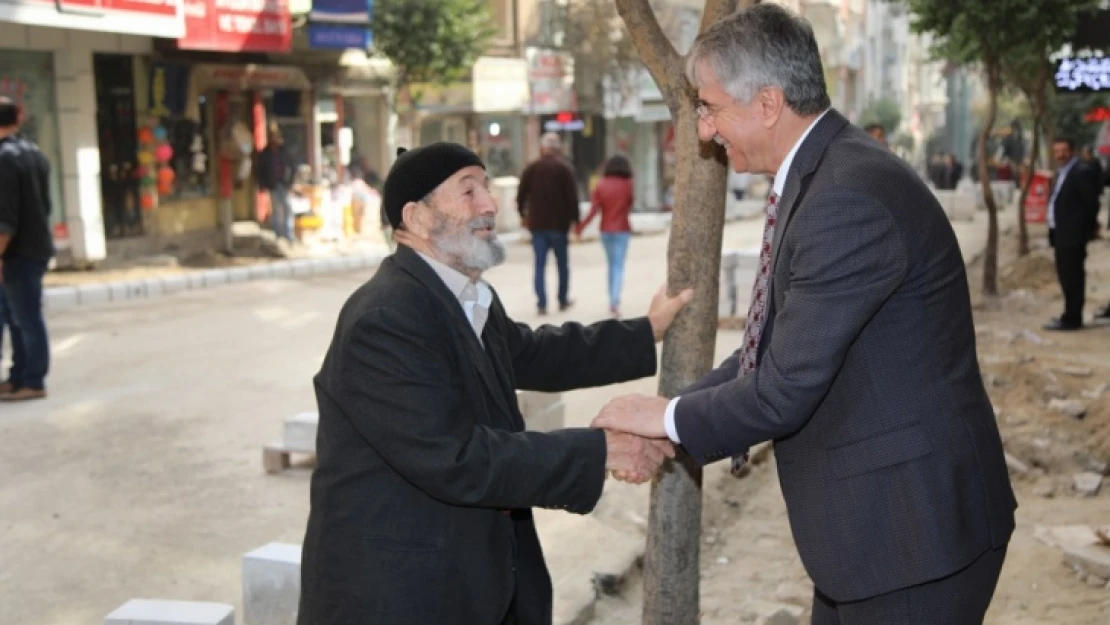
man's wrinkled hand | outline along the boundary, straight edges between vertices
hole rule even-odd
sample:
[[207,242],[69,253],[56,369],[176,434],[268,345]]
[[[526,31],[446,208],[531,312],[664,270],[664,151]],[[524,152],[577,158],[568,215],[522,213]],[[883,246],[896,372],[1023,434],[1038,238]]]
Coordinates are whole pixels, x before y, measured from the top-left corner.
[[607,451],[606,462],[606,470],[612,473],[616,479],[635,484],[640,484],[649,481],[665,460],[674,457],[675,451],[669,441],[651,440],[620,432],[606,431],[605,435]]
[[647,316],[651,324],[655,342],[660,342],[678,314],[693,298],[693,289],[684,289],[675,297],[668,297],[665,283],[652,299]]
[[591,423],[591,427],[624,432],[651,439],[668,439],[665,424],[665,416],[669,400],[661,397],[635,394],[614,398],[607,403]]

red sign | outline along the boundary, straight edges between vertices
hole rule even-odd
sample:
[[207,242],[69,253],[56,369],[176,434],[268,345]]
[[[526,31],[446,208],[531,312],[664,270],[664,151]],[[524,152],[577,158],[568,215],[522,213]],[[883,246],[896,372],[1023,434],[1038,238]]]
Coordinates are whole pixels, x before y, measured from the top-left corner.
[[1052,172],[1039,170],[1035,172],[1025,204],[1025,218],[1027,223],[1045,223],[1049,196],[1049,187],[1052,177]]
[[[186,35],[177,41],[179,48],[186,49],[221,51],[286,52],[291,51],[292,35],[292,24],[287,0],[184,0],[185,25]],[[127,0],[133,2],[140,0]]]
[[1107,121],[1110,121],[1110,107],[1101,106],[1093,109],[1088,112],[1085,117],[1085,121],[1088,123],[1099,123]]

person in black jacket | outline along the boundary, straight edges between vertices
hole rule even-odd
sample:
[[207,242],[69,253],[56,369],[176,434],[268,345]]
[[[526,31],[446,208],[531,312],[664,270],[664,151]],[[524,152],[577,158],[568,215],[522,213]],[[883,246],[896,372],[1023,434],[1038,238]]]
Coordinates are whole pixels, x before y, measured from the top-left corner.
[[1086,285],[1085,264],[1088,244],[1096,235],[1098,199],[1089,169],[1075,153],[1074,144],[1070,139],[1060,138],[1053,143],[1053,153],[1058,166],[1048,204],[1049,241],[1054,249],[1057,274],[1065,299],[1064,313],[1044,326],[1047,331],[1072,331],[1082,328]]
[[49,221],[52,205],[49,193],[49,162],[34,143],[18,134],[21,117],[19,107],[8,98],[0,97],[0,287],[4,292],[5,306],[13,350],[12,366],[7,381],[0,385],[0,401],[18,401],[45,398],[45,379],[49,368],[50,352],[42,305],[44,275],[55,252]]
[[549,625],[552,620],[552,587],[530,509],[543,507],[583,514],[594,509],[608,469],[644,482],[673,449],[633,437],[581,427],[547,432],[526,431],[515,389],[551,392],[604,385],[653,375],[656,367],[656,343],[692,293],[673,298],[658,294],[647,316],[625,322],[610,320],[587,326],[571,323],[532,329],[509,318],[496,292],[480,275],[505,259],[505,251],[494,230],[497,209],[481,159],[461,145],[440,143],[403,153],[385,180],[383,202],[399,247],[343,306],[329,351],[314,382],[319,412],[317,464],[311,483],[311,509],[303,547],[298,625]]
[[283,238],[290,242],[294,241],[294,216],[289,198],[290,187],[295,171],[294,163],[284,146],[284,140],[277,123],[272,123],[269,128],[269,139],[265,148],[258,153],[255,172],[258,187],[268,192],[271,206],[271,220],[273,232],[277,238]]

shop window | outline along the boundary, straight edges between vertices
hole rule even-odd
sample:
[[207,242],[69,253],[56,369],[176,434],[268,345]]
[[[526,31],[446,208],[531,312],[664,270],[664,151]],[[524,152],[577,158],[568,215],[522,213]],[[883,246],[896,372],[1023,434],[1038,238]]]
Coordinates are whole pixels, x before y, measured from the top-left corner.
[[137,146],[137,120],[135,110],[134,74],[131,56],[99,54],[93,56],[97,104],[97,126],[101,167],[101,195],[105,234],[110,239],[142,235],[143,229],[139,190],[139,169]]
[[151,68],[150,89],[150,109],[138,134],[138,158],[140,166],[140,191],[142,208],[149,210],[161,202],[206,197],[214,193],[210,138],[210,102],[204,95],[192,96],[188,84],[188,68],[168,63],[154,63]]

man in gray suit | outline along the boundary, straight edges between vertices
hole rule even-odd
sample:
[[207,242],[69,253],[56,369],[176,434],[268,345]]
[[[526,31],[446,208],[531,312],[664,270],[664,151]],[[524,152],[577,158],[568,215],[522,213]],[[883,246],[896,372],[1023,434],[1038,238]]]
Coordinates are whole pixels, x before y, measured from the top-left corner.
[[999,432],[979,371],[966,271],[954,233],[940,205],[913,170],[830,107],[817,45],[810,24],[776,4],[761,4],[728,17],[699,37],[689,57],[688,76],[698,89],[699,136],[724,146],[734,170],[776,174],[766,220],[770,234],[749,317],[749,336],[739,351],[673,400],[635,395],[615,399],[602,410],[594,425],[675,441],[699,464],[742,455],[751,445],[772,439],[794,539],[815,588],[813,623],[821,625],[980,624],[992,598],[1013,528],[1016,503],[1008,477]]

